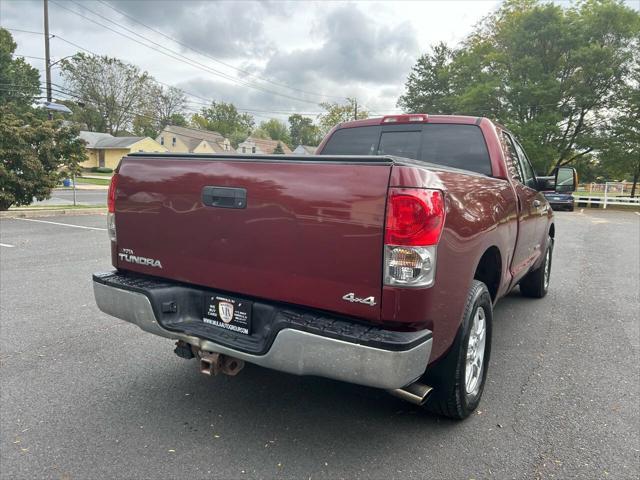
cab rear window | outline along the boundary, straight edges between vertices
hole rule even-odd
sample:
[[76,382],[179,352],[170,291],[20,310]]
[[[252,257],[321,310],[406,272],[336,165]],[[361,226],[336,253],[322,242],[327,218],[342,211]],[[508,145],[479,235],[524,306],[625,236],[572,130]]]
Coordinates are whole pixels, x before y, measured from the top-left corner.
[[381,126],[368,126],[366,127],[359,127],[344,129],[340,129],[334,132],[325,146],[321,154],[324,155],[376,155],[381,130]]
[[321,154],[326,155],[391,155],[408,158],[445,166],[468,170],[487,175],[492,173],[490,158],[482,132],[477,125],[446,124],[424,124],[420,126],[412,125],[404,129],[398,124],[389,129],[378,126],[355,127],[337,130],[328,141]]

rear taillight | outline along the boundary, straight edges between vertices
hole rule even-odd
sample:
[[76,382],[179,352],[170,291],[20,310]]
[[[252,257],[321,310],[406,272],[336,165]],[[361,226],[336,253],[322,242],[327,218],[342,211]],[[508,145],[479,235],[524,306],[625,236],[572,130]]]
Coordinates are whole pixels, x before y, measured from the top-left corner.
[[414,287],[426,287],[432,285],[435,279],[436,249],[444,223],[445,212],[443,194],[437,190],[401,188],[391,188],[388,197],[384,242],[385,248],[384,284],[388,285]]
[[119,173],[114,173],[109,186],[107,202],[108,211],[107,218],[107,224],[108,234],[111,241],[116,241],[115,209],[115,205],[117,186],[119,178]]

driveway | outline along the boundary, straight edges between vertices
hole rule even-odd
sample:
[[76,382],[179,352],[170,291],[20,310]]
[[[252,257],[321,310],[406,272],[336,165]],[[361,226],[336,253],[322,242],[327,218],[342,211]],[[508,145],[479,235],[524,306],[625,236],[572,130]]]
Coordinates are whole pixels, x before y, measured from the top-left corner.
[[236,377],[207,378],[198,372],[194,361],[185,361],[172,354],[173,342],[146,334],[133,326],[101,314],[93,303],[90,273],[111,268],[104,215],[22,220],[0,219],[0,344],[1,348],[0,379],[0,476],[7,479],[182,478],[452,478],[579,478],[636,479],[640,469],[640,299],[640,216],[631,212],[587,211],[557,214],[556,245],[550,292],[542,301],[522,298],[517,289],[496,306],[492,357],[485,394],[477,413],[464,422],[453,422],[433,416],[377,390],[315,378],[290,376],[249,365]]

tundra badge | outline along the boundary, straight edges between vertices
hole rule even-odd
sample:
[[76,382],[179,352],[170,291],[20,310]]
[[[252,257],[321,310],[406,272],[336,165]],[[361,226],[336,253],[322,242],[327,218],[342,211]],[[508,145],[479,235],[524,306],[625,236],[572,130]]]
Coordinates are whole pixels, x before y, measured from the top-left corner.
[[118,255],[120,260],[130,263],[134,263],[147,266],[154,267],[162,269],[162,266],[160,260],[145,257],[134,255],[133,250],[123,248],[121,252]]
[[375,299],[372,295],[366,298],[362,298],[356,297],[354,293],[350,292],[352,293],[345,294],[342,298],[344,300],[354,303],[360,303],[365,304],[371,306],[375,306],[376,304]]

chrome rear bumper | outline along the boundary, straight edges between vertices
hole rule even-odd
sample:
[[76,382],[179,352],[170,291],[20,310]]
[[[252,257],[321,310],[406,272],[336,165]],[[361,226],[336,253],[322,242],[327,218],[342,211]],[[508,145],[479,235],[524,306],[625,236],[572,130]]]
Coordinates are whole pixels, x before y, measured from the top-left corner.
[[94,293],[97,305],[103,312],[136,325],[149,333],[176,340],[182,340],[203,350],[220,353],[268,368],[297,375],[314,375],[356,384],[385,389],[397,389],[410,384],[416,380],[424,373],[431,353],[432,341],[430,336],[423,342],[407,350],[397,351],[371,347],[290,328],[279,331],[268,351],[262,355],[255,355],[230,348],[202,338],[167,330],[158,323],[149,298],[141,293],[99,283],[94,280]]

